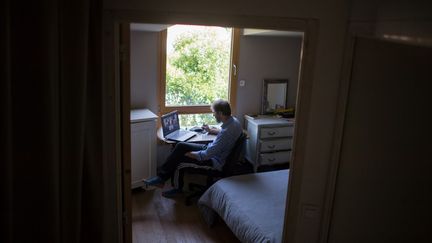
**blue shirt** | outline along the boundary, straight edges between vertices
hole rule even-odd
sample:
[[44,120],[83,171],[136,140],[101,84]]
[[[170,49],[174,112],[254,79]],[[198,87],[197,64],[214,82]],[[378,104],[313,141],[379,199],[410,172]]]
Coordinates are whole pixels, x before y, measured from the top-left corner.
[[198,152],[199,157],[198,161],[210,160],[210,158],[213,162],[213,167],[221,171],[227,157],[231,151],[242,132],[242,128],[238,120],[234,117],[230,117],[229,119],[222,124],[221,129],[216,138],[212,143],[208,144],[207,148]]

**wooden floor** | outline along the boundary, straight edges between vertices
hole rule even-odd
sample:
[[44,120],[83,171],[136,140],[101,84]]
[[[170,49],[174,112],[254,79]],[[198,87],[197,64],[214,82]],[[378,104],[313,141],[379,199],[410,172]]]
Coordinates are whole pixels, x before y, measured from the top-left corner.
[[133,243],[146,242],[200,242],[240,242],[225,224],[222,220],[218,221],[212,228],[209,228],[202,218],[196,204],[189,206],[185,206],[183,197],[176,199],[168,199],[161,196],[161,189],[147,191],[143,190],[133,191],[132,198],[132,219]]

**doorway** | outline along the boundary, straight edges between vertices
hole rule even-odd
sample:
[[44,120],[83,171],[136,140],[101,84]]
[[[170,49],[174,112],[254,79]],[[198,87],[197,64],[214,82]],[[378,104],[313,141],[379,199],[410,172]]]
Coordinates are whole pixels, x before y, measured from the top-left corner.
[[[290,180],[293,174],[297,172],[301,173],[301,161],[303,156],[301,152],[304,145],[304,141],[302,137],[297,135],[306,131],[308,111],[309,109],[309,101],[312,78],[311,71],[313,64],[314,49],[316,41],[316,23],[311,20],[306,20],[302,21],[289,19],[269,18],[264,20],[260,18],[259,20],[253,17],[241,19],[237,17],[228,18],[224,17],[222,22],[221,17],[215,16],[204,19],[200,17],[188,16],[185,15],[176,22],[184,24],[197,24],[227,26],[232,26],[244,28],[252,28],[295,31],[304,32],[301,53],[296,103],[296,126],[295,126],[292,158],[290,166]],[[121,91],[119,99],[122,108],[121,121],[122,158],[119,162],[122,170],[122,176],[117,180],[121,184],[122,191],[123,223],[124,229],[123,234],[124,242],[131,242],[131,221],[130,170],[130,127],[129,123],[130,115],[130,92],[129,54],[130,51],[128,46],[124,44],[130,41],[126,36],[127,30],[124,26],[128,26],[131,21],[135,22],[152,23],[173,23],[174,20],[165,16],[155,16],[147,15],[147,17],[133,17],[117,16],[112,19],[112,23],[118,34],[116,36],[119,43],[117,47],[119,53],[116,66],[119,67],[117,81]],[[287,221],[289,220],[289,213],[287,209],[286,211],[284,232],[286,232]],[[287,206],[293,199],[289,189],[288,194]],[[287,239],[286,233],[283,239]]]

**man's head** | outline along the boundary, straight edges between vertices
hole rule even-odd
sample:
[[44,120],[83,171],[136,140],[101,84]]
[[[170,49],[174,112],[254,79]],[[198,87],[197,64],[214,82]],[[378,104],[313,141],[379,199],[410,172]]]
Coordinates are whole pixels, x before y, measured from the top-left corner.
[[231,108],[229,102],[225,100],[219,99],[217,99],[212,103],[211,107],[213,114],[213,115],[218,123],[226,121],[231,115]]

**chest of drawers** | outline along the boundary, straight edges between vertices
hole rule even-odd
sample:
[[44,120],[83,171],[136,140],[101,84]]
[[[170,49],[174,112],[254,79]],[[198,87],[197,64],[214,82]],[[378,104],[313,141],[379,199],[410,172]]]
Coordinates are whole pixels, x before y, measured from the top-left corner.
[[288,163],[291,159],[291,155],[292,141],[294,129],[294,120],[290,120],[270,117],[261,117],[255,118],[245,115],[245,127],[248,133],[249,138],[247,144],[246,158],[254,164],[255,170],[260,166],[269,165],[278,165]]

